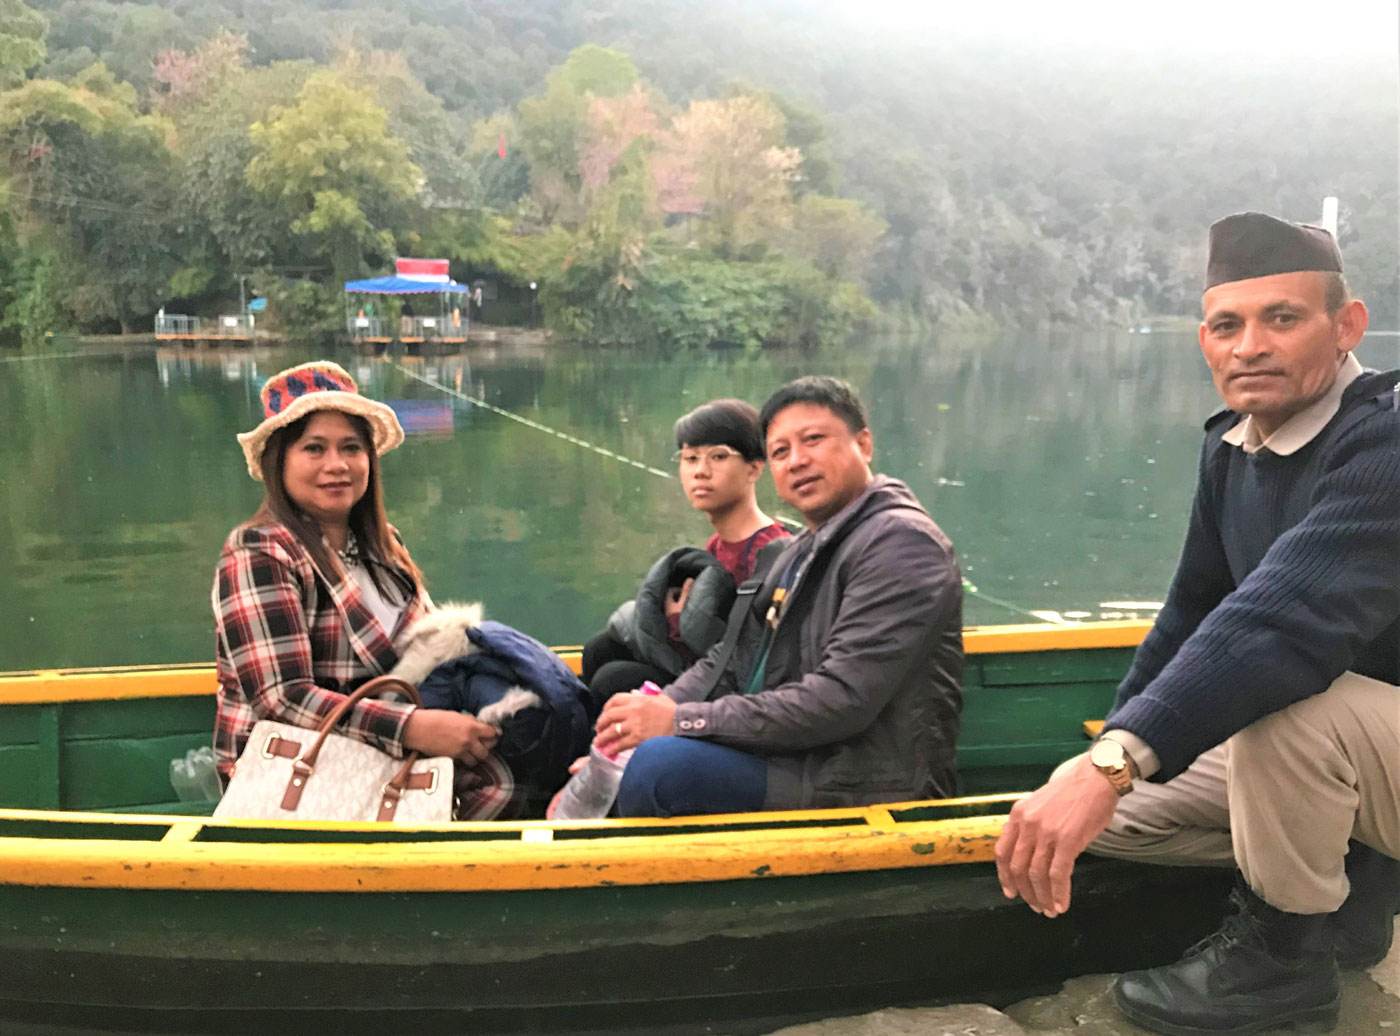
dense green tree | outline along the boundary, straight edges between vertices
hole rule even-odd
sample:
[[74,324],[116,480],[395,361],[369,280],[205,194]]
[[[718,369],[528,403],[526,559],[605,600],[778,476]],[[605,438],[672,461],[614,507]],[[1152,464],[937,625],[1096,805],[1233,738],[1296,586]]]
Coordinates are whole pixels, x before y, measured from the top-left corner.
[[824,275],[835,280],[858,281],[865,276],[875,247],[887,228],[886,222],[855,200],[807,194],[796,203],[790,230],[783,238],[785,250],[809,263]]
[[101,65],[92,67],[69,84],[37,79],[0,96],[0,143],[10,184],[27,199],[28,224],[22,224],[21,235],[45,243],[43,269],[50,269],[55,256],[64,276],[39,278],[51,292],[58,293],[80,322],[109,322],[124,331],[133,327],[135,320],[154,311],[168,290],[169,279],[178,268],[182,234],[167,201],[174,192],[174,162],[168,144],[172,129],[166,120],[139,114],[133,87],[116,81]]
[[403,144],[388,131],[388,115],[367,89],[351,86],[339,74],[323,71],[309,77],[294,106],[273,108],[267,119],[253,124],[249,131],[255,152],[247,168],[248,184],[276,201],[291,219],[289,230],[305,241],[308,255],[325,259],[338,282],[362,274],[371,255],[381,259],[394,255],[393,228],[401,226],[422,186],[422,171],[408,159]]
[[48,26],[43,16],[20,0],[0,0],[0,89],[10,88],[22,82],[27,72],[42,62],[46,52],[44,39]]

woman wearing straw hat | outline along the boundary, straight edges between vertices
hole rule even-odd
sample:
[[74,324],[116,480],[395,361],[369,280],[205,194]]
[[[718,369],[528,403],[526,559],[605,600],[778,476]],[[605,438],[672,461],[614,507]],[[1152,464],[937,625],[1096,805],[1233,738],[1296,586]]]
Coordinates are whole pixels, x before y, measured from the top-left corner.
[[[398,659],[393,638],[432,608],[419,570],[386,519],[377,457],[401,444],[405,435],[391,407],[361,395],[349,374],[330,361],[315,361],[272,376],[261,391],[265,418],[253,431],[238,435],[251,476],[265,484],[264,499],[252,518],[234,529],[223,547],[212,592],[217,631],[218,710],[214,741],[219,771],[226,781],[258,719],[272,719],[311,728],[361,683],[389,671]],[[413,749],[430,756],[450,756],[475,769],[477,787],[459,804],[459,814],[482,820],[502,813],[514,795],[509,769],[490,753],[500,732],[467,714],[367,698],[354,706],[342,723],[342,732],[397,756]]]

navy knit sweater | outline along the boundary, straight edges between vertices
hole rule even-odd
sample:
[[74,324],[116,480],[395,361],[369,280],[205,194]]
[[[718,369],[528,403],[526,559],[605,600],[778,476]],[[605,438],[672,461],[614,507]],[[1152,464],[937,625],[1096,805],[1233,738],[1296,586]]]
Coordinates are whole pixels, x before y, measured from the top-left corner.
[[1346,670],[1400,685],[1400,416],[1393,391],[1400,373],[1366,371],[1347,387],[1335,417],[1310,443],[1287,457],[1263,450],[1251,455],[1220,440],[1238,416],[1225,410],[1208,420],[1197,489],[1184,550],[1163,610],[1137,652],[1104,729],[1125,728],[1151,745],[1161,764],[1152,781],[1166,781],[1183,771],[1197,756],[1262,717],[1321,691]]

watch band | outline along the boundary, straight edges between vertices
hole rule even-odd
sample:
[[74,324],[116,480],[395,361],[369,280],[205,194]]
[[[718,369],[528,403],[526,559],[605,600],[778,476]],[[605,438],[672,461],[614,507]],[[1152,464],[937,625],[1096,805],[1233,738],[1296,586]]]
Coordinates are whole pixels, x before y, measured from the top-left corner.
[[1129,794],[1133,789],[1133,782],[1138,772],[1133,760],[1121,743],[1112,738],[1101,738],[1090,750],[1090,763],[1107,778],[1119,797]]

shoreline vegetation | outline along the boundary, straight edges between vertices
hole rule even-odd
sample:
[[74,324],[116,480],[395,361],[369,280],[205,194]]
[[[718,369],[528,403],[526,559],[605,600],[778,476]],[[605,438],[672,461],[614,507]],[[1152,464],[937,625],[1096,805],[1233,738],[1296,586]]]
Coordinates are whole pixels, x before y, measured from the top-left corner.
[[[42,342],[46,334],[145,332],[156,313],[231,314],[256,294],[268,302],[257,323],[291,344],[328,344],[345,331],[344,281],[391,271],[395,256],[447,257],[454,279],[486,288],[472,322],[544,327],[560,342],[652,350],[840,346],[858,332],[987,331],[1004,326],[1194,327],[1205,225],[1225,212],[1258,207],[1297,219],[1313,219],[1326,193],[1342,198],[1340,238],[1357,292],[1372,302],[1376,327],[1400,323],[1400,260],[1395,252],[1397,103],[1385,62],[1288,61],[1236,71],[1189,55],[1033,54],[939,40],[901,41],[785,2],[629,5],[608,0],[541,0],[540,4],[394,5],[362,0],[289,0],[272,8],[213,1],[0,0],[0,348]],[[374,315],[390,321],[438,301],[377,297]]]

